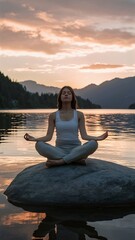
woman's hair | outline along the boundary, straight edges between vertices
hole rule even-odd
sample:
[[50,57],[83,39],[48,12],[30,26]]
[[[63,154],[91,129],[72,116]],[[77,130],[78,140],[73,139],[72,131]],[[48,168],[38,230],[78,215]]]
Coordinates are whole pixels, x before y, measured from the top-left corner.
[[68,88],[70,91],[72,95],[71,107],[72,109],[76,109],[77,107],[77,102],[75,94],[73,89],[69,86],[66,86],[62,87],[58,95],[57,102],[57,104],[59,111],[62,107],[62,103],[61,98],[62,92],[64,88]]

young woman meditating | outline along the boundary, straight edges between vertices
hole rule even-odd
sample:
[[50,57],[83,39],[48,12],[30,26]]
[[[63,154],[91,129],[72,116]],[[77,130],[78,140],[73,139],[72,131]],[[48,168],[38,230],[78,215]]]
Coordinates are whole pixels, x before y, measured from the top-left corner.
[[[58,166],[75,162],[77,162],[80,164],[85,164],[85,159],[91,154],[95,152],[98,146],[97,142],[105,139],[109,136],[107,131],[103,134],[99,136],[91,136],[87,134],[85,124],[84,114],[80,111],[76,110],[76,97],[74,92],[72,88],[68,86],[64,86],[60,91],[58,97],[58,110],[54,112],[49,115],[48,128],[46,136],[40,137],[41,138],[36,138],[26,133],[23,137],[28,141],[36,141],[36,149],[39,154],[47,158],[46,166],[49,167]],[[53,146],[47,143],[45,143],[52,139],[55,127],[56,129],[56,146]],[[88,141],[82,145],[78,137],[79,130],[82,139]]]

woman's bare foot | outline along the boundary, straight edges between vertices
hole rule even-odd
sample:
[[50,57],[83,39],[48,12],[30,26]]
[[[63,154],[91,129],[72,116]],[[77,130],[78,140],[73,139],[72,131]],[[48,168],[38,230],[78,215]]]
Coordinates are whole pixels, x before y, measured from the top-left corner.
[[86,165],[86,161],[85,160],[87,159],[82,159],[77,162],[82,165]]
[[82,165],[86,165],[86,161],[85,160],[87,159],[82,159],[78,161],[75,163]]
[[65,164],[64,160],[62,159],[56,160],[48,159],[46,163],[46,167],[49,168],[55,166],[60,166]]
[[80,159],[80,160],[73,162],[73,163],[81,165],[86,165],[86,164],[85,160],[87,159]]

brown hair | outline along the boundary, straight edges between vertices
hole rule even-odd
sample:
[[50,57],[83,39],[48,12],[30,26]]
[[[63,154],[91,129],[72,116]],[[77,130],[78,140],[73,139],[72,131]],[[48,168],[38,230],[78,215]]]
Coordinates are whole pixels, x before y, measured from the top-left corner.
[[59,111],[62,107],[61,95],[64,88],[68,88],[72,94],[71,108],[74,109],[78,108],[77,107],[77,102],[75,94],[73,89],[69,86],[66,86],[62,87],[58,95],[57,104]]

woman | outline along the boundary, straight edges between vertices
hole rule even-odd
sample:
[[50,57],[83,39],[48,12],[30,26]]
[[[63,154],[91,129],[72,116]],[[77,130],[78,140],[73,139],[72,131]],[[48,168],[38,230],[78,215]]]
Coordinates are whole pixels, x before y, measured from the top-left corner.
[[[81,112],[76,110],[76,99],[75,94],[72,88],[68,86],[64,86],[60,91],[58,98],[58,110],[50,114],[49,119],[48,126],[48,130],[46,136],[40,138],[36,138],[26,133],[23,137],[28,141],[36,141],[36,149],[39,154],[47,158],[46,166],[49,167],[62,165],[67,164],[74,162],[77,162],[81,164],[85,164],[85,159],[91,154],[95,152],[98,146],[97,142],[105,139],[109,136],[107,131],[99,137],[90,136],[87,134],[85,126],[84,114]],[[56,147],[46,143],[51,140],[54,132],[55,127],[56,129]],[[82,145],[78,137],[78,129],[82,139],[88,141]]]

